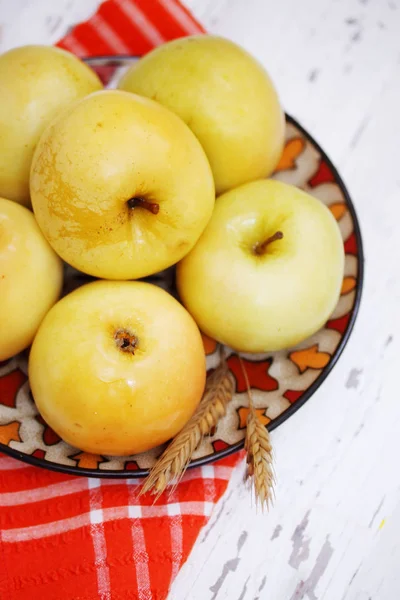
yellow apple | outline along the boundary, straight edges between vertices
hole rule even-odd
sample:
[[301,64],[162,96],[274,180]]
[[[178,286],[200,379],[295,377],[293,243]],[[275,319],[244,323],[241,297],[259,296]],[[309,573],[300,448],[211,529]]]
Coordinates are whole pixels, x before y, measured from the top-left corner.
[[61,291],[63,275],[62,262],[52,249],[41,232],[31,211],[10,200],[0,198],[0,360],[6,360],[29,346],[44,316],[57,300]]
[[36,336],[30,353],[29,376],[32,392],[37,406],[44,419],[66,442],[84,451],[109,455],[127,455],[140,452],[165,442],[179,431],[192,415],[203,393],[206,373],[205,358],[200,332],[189,313],[167,292],[149,283],[97,281],[79,288],[59,301],[46,316]]
[[131,67],[123,77],[118,87],[154,99],[173,111],[185,121],[202,144],[211,165],[218,194],[249,181],[267,176],[274,170],[282,151],[284,140],[284,117],[276,91],[266,71],[256,60],[241,47],[226,39],[213,36],[194,36],[173,41],[156,48]]
[[208,335],[240,351],[255,352],[279,350],[296,344],[316,332],[328,319],[335,307],[340,293],[344,266],[344,249],[338,225],[328,208],[318,200],[297,188],[277,181],[264,180],[246,184],[219,197],[211,221],[196,246],[178,266],[177,277],[178,289],[183,302],[202,330]]
[[26,46],[11,50],[0,56],[0,144],[1,148],[0,165],[0,194],[19,203],[29,206],[29,173],[33,152],[41,134],[49,122],[73,101],[101,88],[102,84],[95,73],[77,58],[68,52],[54,47],[38,46]]
[[75,104],[47,128],[36,149],[31,169],[31,196],[35,215],[48,241],[62,258],[76,268],[90,275],[108,279],[135,279],[157,272],[177,262],[193,247],[211,217],[215,199],[215,193],[211,170],[201,145],[186,125],[175,115],[155,102],[126,92],[112,90],[94,93]]

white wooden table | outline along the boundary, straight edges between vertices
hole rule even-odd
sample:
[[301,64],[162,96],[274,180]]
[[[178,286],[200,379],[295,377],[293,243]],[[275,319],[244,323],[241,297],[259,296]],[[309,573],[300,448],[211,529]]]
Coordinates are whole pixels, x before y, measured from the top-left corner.
[[[242,44],[265,64],[276,83],[286,110],[298,119],[316,137],[336,164],[349,188],[360,217],[366,256],[366,275],[361,309],[354,332],[339,362],[317,393],[290,419],[272,434],[278,478],[276,506],[266,515],[257,514],[242,483],[242,473],[239,469],[177,578],[170,595],[171,600],[391,600],[400,599],[400,399],[398,378],[400,371],[400,235],[397,221],[400,217],[400,0],[241,0],[186,0],[187,5],[210,31],[224,35]],[[69,26],[88,17],[100,2],[96,0],[0,0],[0,51],[25,43],[51,43],[63,36]]]

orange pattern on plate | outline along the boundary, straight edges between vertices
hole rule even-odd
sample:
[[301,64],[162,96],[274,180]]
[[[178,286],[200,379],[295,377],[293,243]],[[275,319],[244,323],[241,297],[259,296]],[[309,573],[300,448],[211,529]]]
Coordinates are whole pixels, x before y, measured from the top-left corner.
[[304,150],[305,144],[304,140],[300,138],[293,138],[288,141],[285,146],[275,171],[276,172],[287,170],[294,169],[296,165],[296,160]]
[[82,468],[97,469],[99,464],[105,461],[104,457],[100,455],[87,453],[85,452],[81,452],[69,457],[76,461],[78,466]]
[[329,206],[329,208],[336,220],[340,220],[346,212],[347,208],[345,204],[343,203],[334,203]]
[[[237,410],[239,418],[239,429],[242,429],[246,427],[247,419],[249,412],[249,407],[241,407]],[[270,423],[271,419],[265,415],[265,408],[255,409],[258,419],[263,425],[267,425]]]
[[341,294],[344,295],[352,291],[356,286],[356,278],[353,276],[348,276],[343,279],[343,281],[341,290]]
[[331,357],[329,353],[325,352],[320,352],[318,344],[317,344],[305,349],[291,352],[289,355],[290,360],[295,363],[301,373],[303,373],[306,369],[310,368],[315,369],[321,369],[325,367],[328,363]]
[[208,355],[212,354],[216,349],[217,347],[217,342],[213,339],[203,333],[201,333],[205,354]]
[[12,441],[16,441],[20,443],[21,439],[19,434],[20,422],[14,420],[13,422],[0,426],[0,442],[7,445]]

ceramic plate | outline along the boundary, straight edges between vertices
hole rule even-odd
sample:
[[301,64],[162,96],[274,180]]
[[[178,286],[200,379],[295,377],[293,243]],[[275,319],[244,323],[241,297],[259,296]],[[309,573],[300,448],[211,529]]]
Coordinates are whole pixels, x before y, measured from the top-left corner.
[[[324,152],[309,134],[293,118],[286,116],[286,145],[274,178],[300,187],[327,205],[338,222],[342,234],[345,251],[345,271],[340,299],[331,318],[319,332],[294,348],[280,352],[242,356],[247,370],[258,415],[261,421],[272,430],[289,418],[317,389],[332,370],[349,337],[354,324],[360,301],[363,273],[362,241],[356,214],[348,193],[338,173]],[[141,477],[146,475],[164,448],[159,447],[142,454],[128,457],[115,457],[87,454],[64,443],[39,415],[31,395],[27,375],[27,352],[0,364],[0,450],[19,459],[35,465],[77,475],[111,477]],[[196,451],[190,466],[206,464],[238,450],[243,446],[247,409],[246,389],[237,356],[227,348],[228,363],[236,382],[236,393],[214,435],[206,439]],[[136,59],[127,57],[100,57],[89,61],[106,83],[113,82],[125,64]],[[204,342],[208,368],[214,368],[218,362],[217,343],[204,336]],[[151,279],[174,294],[174,273],[171,269]],[[83,283],[86,278],[75,271],[67,269],[66,292]]]

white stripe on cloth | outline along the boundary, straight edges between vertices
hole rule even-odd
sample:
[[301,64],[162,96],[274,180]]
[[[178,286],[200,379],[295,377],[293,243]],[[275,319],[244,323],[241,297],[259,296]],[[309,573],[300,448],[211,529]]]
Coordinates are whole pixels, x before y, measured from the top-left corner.
[[140,29],[141,33],[145,36],[152,45],[157,46],[165,42],[166,41],[155,26],[151,22],[143,12],[135,5],[128,0],[117,0],[118,5],[132,23],[133,24]]
[[67,481],[36,488],[18,491],[19,492],[0,493],[0,506],[14,506],[38,502],[83,491],[87,490],[87,484],[85,479],[80,479]]
[[63,533],[83,527],[90,523],[90,513],[84,513],[73,517],[66,519],[43,524],[19,528],[7,529],[9,530],[3,529],[2,534],[2,542],[16,542],[29,541],[33,539],[38,539],[57,534]]
[[[70,480],[41,487],[14,492],[0,493],[0,507],[22,505],[46,500],[87,490],[86,480],[82,478],[74,480]],[[229,480],[232,471],[232,467],[207,465],[199,469],[195,469],[187,471],[181,481],[187,482],[193,480],[210,479]],[[29,467],[29,465],[18,461],[12,458],[5,457],[0,459],[0,470],[20,469]],[[123,481],[116,479],[106,479],[102,481],[102,486],[109,486],[122,485]],[[139,479],[132,479],[129,484],[134,487],[142,485],[143,481]],[[156,504],[155,509],[159,508]]]
[[203,465],[201,469],[203,479],[204,495],[206,502],[213,502],[215,498],[216,494],[215,480],[214,478],[215,474],[213,465]]
[[173,17],[182,27],[186,30],[187,34],[200,34],[204,33],[198,24],[186,13],[182,7],[173,0],[159,0],[159,2]]
[[69,34],[63,41],[63,46],[64,48],[78,56],[86,56],[88,52],[87,48],[83,45],[74,37],[73,33]]
[[169,516],[171,543],[171,555],[172,561],[171,572],[170,587],[178,573],[181,565],[183,553],[183,528],[182,515],[169,507],[179,506],[179,495],[177,490],[175,489],[171,494],[169,498],[171,500],[171,504],[167,508],[167,512]]
[[[103,523],[126,518],[138,518],[142,517],[149,518],[162,516],[164,514],[171,515],[175,514],[201,516],[209,516],[213,508],[214,504],[210,502],[192,502],[188,501],[179,503],[156,506],[141,506],[135,505],[115,507],[102,509],[102,517]],[[91,513],[87,512],[79,515],[58,521],[20,528],[6,529],[2,530],[2,541],[7,542],[16,542],[29,541],[67,532],[73,530],[89,525],[91,522]],[[94,521],[100,517],[99,513],[95,510],[93,518]]]
[[134,517],[151,518],[165,516],[185,515],[206,516],[210,516],[213,505],[213,502],[195,501],[181,501],[183,502],[170,503],[163,505],[130,505],[129,510],[129,516]]
[[0,460],[0,471],[12,470],[17,469],[23,469],[32,466],[28,464],[20,461],[14,458],[8,457],[2,457]]
[[114,52],[125,54],[130,54],[131,50],[118,35],[114,29],[98,14],[95,14],[89,21],[91,25],[93,25],[98,35],[111,47]]
[[101,480],[88,478],[90,517],[90,531],[93,543],[97,579],[98,595],[100,600],[111,600],[110,575],[109,568],[107,564],[107,549],[104,528],[104,517],[102,507],[102,503]]
[[183,477],[181,481],[189,481],[197,479],[210,478],[225,480],[229,480],[233,469],[233,467],[225,466],[211,465],[207,465],[203,467],[202,466],[202,470],[196,468],[187,471]]
[[[133,558],[133,562],[136,573],[138,600],[151,600],[152,596],[150,580],[149,565],[149,557],[147,552],[144,531],[140,516],[133,518],[131,530],[132,534]],[[127,481],[129,504],[129,516],[132,516],[132,509],[135,505],[137,501],[137,494],[130,481]],[[139,506],[137,508],[145,508]]]

